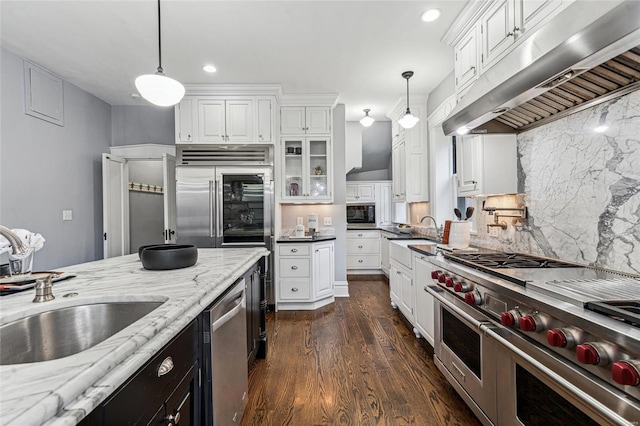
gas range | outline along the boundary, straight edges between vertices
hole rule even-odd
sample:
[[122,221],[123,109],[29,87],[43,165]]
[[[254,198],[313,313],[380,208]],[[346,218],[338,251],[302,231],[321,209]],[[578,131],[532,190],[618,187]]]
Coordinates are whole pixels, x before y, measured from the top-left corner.
[[[622,400],[630,401],[632,415],[640,416],[640,277],[527,254],[482,251],[477,253],[448,253],[430,258],[435,267],[431,273],[432,282],[447,293],[450,300],[472,308],[488,317],[501,330],[533,343],[539,349],[567,365],[577,366],[582,373],[593,381],[602,380],[609,384],[611,393],[622,392]],[[614,407],[619,400],[611,403]]]

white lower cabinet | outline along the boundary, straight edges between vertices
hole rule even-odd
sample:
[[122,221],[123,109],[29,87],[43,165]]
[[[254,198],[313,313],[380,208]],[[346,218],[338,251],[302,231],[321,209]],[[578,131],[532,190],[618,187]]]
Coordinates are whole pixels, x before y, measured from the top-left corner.
[[391,259],[390,266],[390,276],[389,276],[391,301],[393,308],[399,308],[405,318],[413,324],[414,322],[414,302],[415,298],[413,286],[413,278],[412,271],[393,259]]
[[347,268],[350,272],[361,273],[365,270],[370,273],[380,269],[380,238],[378,230],[351,230],[347,232]]
[[415,307],[414,311],[415,321],[414,326],[423,337],[433,346],[434,342],[434,298],[424,288],[429,282],[429,277],[433,268],[427,256],[414,252],[413,255],[413,269],[415,285]]
[[394,233],[384,231],[380,231],[380,263],[382,271],[389,277],[390,264],[389,253],[389,238],[395,237]]
[[290,243],[284,243],[278,244],[277,257],[277,310],[312,310],[330,303],[334,302],[334,285],[335,281],[334,264],[334,242],[329,240],[324,242],[294,244]]

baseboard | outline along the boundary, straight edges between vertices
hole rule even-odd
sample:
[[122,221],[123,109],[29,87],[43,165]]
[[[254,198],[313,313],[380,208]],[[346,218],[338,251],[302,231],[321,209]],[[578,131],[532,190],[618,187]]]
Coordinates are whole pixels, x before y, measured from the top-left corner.
[[334,293],[335,297],[349,297],[348,282],[349,281],[335,281],[334,286]]

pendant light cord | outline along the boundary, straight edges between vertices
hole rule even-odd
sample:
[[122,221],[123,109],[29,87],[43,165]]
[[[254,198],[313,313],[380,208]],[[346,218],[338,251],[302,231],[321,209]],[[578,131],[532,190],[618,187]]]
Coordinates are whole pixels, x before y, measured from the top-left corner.
[[407,83],[407,113],[410,113],[410,109],[409,104],[410,106],[409,99],[409,78],[411,77],[407,77],[406,79]]
[[163,73],[162,62],[161,41],[161,15],[160,4],[160,0],[158,0],[158,34],[159,56],[159,65],[157,69],[158,73]]

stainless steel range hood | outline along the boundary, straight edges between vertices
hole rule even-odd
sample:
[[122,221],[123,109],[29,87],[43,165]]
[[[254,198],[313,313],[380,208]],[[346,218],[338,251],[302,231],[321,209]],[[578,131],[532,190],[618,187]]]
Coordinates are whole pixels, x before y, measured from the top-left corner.
[[[618,2],[581,1],[577,0],[557,17],[525,40],[502,60],[480,76],[473,86],[443,123],[444,134],[450,135],[462,128],[471,129],[471,133],[518,133],[562,117],[598,103],[640,88],[640,1],[630,0]],[[580,22],[589,24],[581,27]]]

